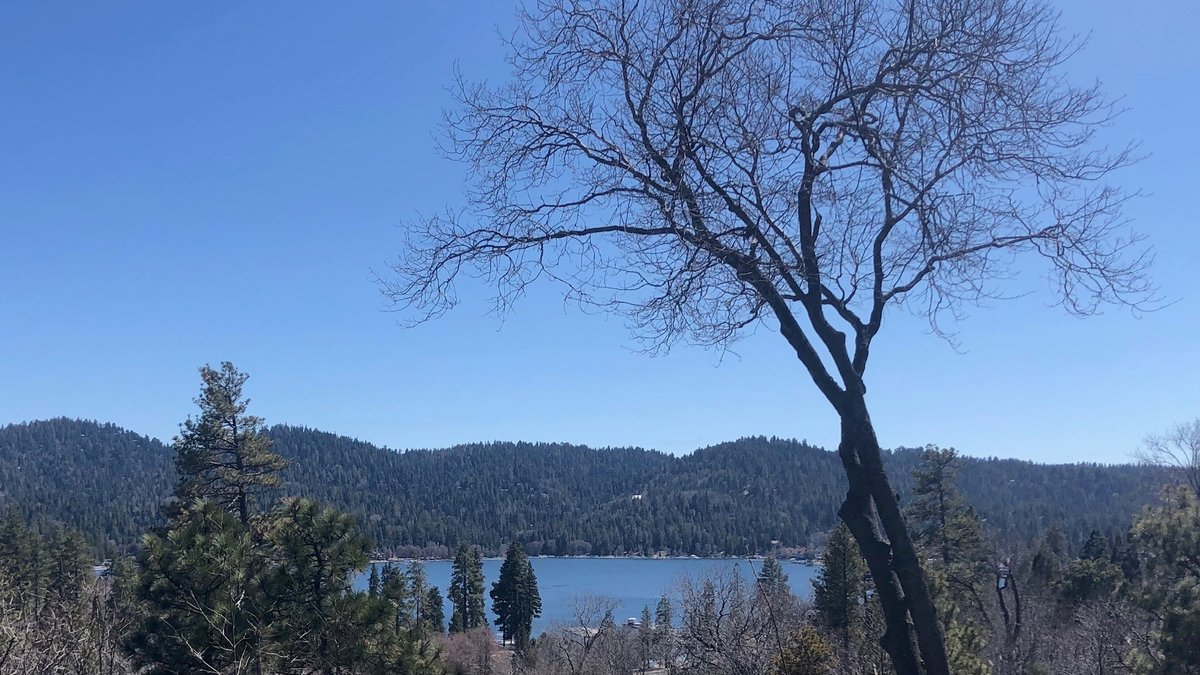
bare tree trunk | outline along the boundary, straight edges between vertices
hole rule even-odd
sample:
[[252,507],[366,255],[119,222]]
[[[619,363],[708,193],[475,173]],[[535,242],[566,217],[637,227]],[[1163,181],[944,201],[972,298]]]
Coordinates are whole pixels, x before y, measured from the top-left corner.
[[857,397],[841,410],[842,427],[839,454],[848,477],[849,489],[839,514],[856,539],[870,570],[882,605],[886,628],[881,644],[891,658],[897,674],[949,675],[943,637],[929,590],[898,503],[898,498],[883,467],[881,450],[863,399]]

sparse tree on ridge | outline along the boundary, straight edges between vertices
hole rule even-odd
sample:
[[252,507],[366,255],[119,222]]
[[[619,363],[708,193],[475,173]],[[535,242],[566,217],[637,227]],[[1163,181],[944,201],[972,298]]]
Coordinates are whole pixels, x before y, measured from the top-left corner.
[[458,106],[446,119],[448,154],[473,167],[468,209],[411,223],[409,244],[383,288],[399,308],[417,310],[414,321],[436,316],[456,303],[453,282],[460,273],[476,272],[498,284],[497,305],[507,309],[539,277],[559,280],[571,299],[624,313],[637,335],[662,348],[684,337],[706,345],[725,345],[759,320],[770,319],[841,422],[840,456],[849,487],[840,511],[870,566],[886,622],[883,642],[898,672],[946,675],[949,668],[936,610],[889,477],[868,408],[866,373],[871,350],[890,310],[902,306],[927,316],[936,331],[947,313],[999,295],[1017,254],[1039,259],[1066,309],[1087,315],[1105,302],[1141,304],[1155,299],[1145,274],[1150,257],[1122,222],[1123,194],[1105,181],[1132,156],[1093,144],[1095,129],[1111,120],[1115,110],[1096,86],[1074,86],[1060,74],[1077,44],[1062,36],[1054,9],[1037,0],[695,0],[631,3],[614,0],[545,0],[524,13],[510,48],[515,80],[498,86],[458,82]]

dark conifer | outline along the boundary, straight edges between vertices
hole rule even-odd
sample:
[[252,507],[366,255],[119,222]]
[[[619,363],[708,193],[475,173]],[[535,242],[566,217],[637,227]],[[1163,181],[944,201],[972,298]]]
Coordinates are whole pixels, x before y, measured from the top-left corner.
[[180,434],[174,439],[176,469],[179,479],[177,495],[185,506],[198,499],[211,500],[238,516],[243,525],[248,525],[256,502],[268,490],[281,484],[277,473],[288,465],[283,458],[270,450],[270,443],[260,418],[247,414],[249,400],[243,397],[243,386],[249,376],[240,372],[229,362],[222,362],[220,371],[204,365],[200,370],[203,385],[201,394],[195,401],[200,409],[199,417],[185,421]]
[[497,616],[495,623],[501,630],[502,638],[506,641],[513,641],[518,651],[526,650],[531,636],[533,619],[541,615],[541,600],[533,568],[524,550],[517,542],[512,542],[508,548],[505,559],[501,566],[499,580],[494,583],[490,593],[493,603],[493,611]]
[[481,559],[478,550],[463,543],[458,548],[452,566],[452,572],[449,593],[449,597],[454,607],[450,623],[450,632],[464,632],[485,625],[484,584]]
[[814,581],[813,605],[820,623],[840,635],[847,648],[860,627],[863,599],[866,588],[866,565],[847,527],[840,523],[831,534],[824,552],[822,566]]
[[762,565],[757,577],[757,586],[759,591],[770,598],[786,598],[790,593],[789,579],[780,562],[774,556],[769,556],[763,559]]

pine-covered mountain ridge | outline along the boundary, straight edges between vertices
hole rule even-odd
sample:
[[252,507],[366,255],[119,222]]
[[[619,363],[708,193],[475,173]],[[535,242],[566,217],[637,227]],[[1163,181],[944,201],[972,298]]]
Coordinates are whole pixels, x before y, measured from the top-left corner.
[[[833,526],[845,489],[837,454],[794,440],[752,437],[706,447],[681,456],[637,448],[596,448],[560,443],[497,442],[461,445],[439,450],[394,451],[343,436],[297,426],[279,425],[269,428],[274,450],[289,460],[281,493],[318,499],[354,515],[383,555],[443,557],[464,541],[494,553],[516,538],[534,555],[747,555],[807,547]],[[175,488],[171,446],[112,424],[60,418],[0,426],[0,508],[14,509],[33,519],[51,519],[80,530],[101,556],[135,547],[142,533],[161,523],[161,508]],[[1132,465],[1040,464],[1021,460],[964,458],[959,483],[964,495],[999,537],[1026,542],[1056,524],[1078,545],[1094,529],[1107,533],[1124,532],[1133,517],[1156,494],[1151,469]],[[888,468],[903,499],[911,488],[910,473],[921,457],[918,449],[898,449],[887,454]]]

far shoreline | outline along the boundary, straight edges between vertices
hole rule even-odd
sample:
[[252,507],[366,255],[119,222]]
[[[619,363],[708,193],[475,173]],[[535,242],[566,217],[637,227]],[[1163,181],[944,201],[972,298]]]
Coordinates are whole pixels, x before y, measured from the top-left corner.
[[[745,556],[653,556],[617,555],[540,555],[529,556],[529,560],[545,559],[568,560],[630,560],[655,561],[722,560],[729,560],[760,561],[770,556],[763,555]],[[395,557],[391,558],[372,559],[368,561],[369,565],[393,563],[429,562],[453,562],[453,558],[407,558]],[[816,559],[795,557],[778,557],[778,561],[815,567],[818,563]],[[484,556],[482,560],[502,561],[504,556]]]

